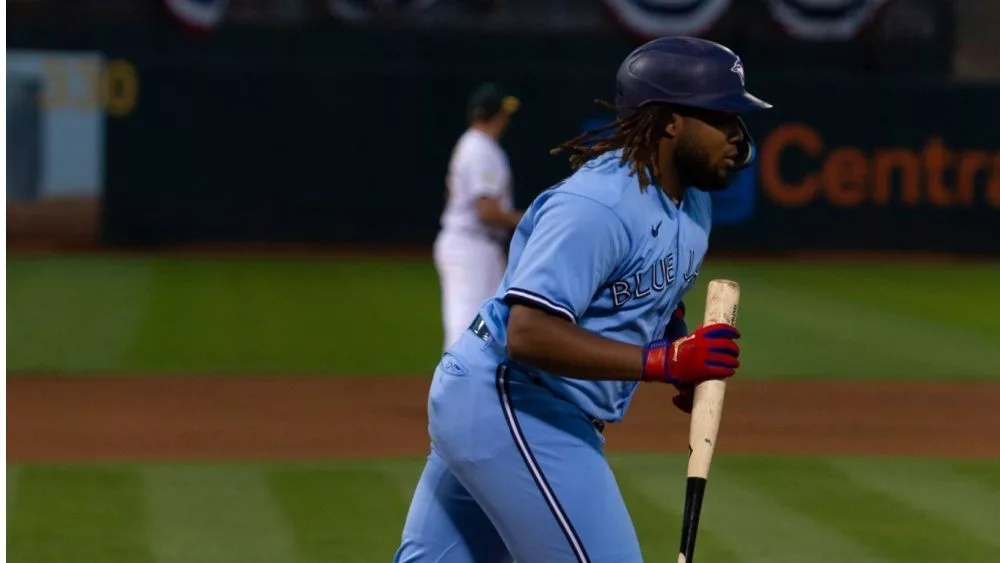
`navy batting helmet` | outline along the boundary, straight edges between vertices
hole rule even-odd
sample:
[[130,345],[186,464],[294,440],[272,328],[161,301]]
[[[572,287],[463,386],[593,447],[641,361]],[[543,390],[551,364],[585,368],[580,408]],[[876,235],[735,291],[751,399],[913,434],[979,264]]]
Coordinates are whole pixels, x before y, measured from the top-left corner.
[[[741,59],[732,50],[718,43],[694,37],[663,37],[648,42],[631,52],[621,64],[617,73],[615,106],[619,118],[625,118],[647,104],[664,103],[723,112],[740,113],[771,108],[771,105],[746,91],[744,69]],[[745,140],[744,146],[740,147],[742,159],[737,161],[740,167],[748,165],[754,157],[754,142],[741,118],[740,124]]]

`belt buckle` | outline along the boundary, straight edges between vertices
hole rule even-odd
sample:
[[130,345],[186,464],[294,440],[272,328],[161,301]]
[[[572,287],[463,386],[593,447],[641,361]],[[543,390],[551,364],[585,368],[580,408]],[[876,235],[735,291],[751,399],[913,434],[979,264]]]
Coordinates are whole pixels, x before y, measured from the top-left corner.
[[488,341],[491,335],[485,322],[481,315],[477,314],[475,318],[469,327],[469,330],[478,337],[484,341]]

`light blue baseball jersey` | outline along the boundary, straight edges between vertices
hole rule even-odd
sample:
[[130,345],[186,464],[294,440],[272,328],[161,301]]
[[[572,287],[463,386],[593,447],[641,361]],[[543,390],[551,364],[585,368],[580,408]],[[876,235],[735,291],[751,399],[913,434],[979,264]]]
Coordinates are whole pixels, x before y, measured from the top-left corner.
[[[507,270],[497,293],[479,311],[499,347],[506,348],[506,325],[512,303],[523,303],[539,307],[610,339],[641,345],[662,337],[670,316],[687,291],[694,285],[707,248],[711,224],[711,201],[709,193],[689,188],[679,206],[654,185],[641,192],[636,176],[629,176],[627,166],[619,166],[620,151],[613,151],[590,161],[558,185],[540,194],[527,210],[512,239]],[[539,377],[553,392],[581,408],[588,415],[609,422],[619,421],[624,415],[639,382],[573,379],[526,366],[515,366]]]

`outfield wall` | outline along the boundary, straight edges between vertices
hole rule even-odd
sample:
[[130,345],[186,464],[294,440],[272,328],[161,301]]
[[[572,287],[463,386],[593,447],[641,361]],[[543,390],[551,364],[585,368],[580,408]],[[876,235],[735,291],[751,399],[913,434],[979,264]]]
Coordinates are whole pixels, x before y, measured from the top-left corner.
[[[481,80],[499,80],[520,95],[523,105],[503,142],[512,160],[517,204],[522,206],[568,171],[565,159],[548,155],[549,148],[610,116],[592,103],[594,98],[612,99],[616,64],[634,43],[621,37],[527,35],[401,31],[297,30],[225,31],[201,39],[123,31],[104,40],[103,50],[112,79],[106,122],[102,239],[111,244],[151,246],[213,242],[427,244],[433,239],[444,196],[444,173],[452,144],[463,128],[467,92]],[[856,74],[757,71],[752,50],[745,58],[748,88],[777,107],[747,120],[760,146],[759,159],[727,192],[718,195],[713,248],[724,251],[863,250],[980,253],[1000,253],[1000,237],[995,233],[1000,213],[1000,113],[994,110],[1000,86],[952,86],[938,79],[878,78]]]

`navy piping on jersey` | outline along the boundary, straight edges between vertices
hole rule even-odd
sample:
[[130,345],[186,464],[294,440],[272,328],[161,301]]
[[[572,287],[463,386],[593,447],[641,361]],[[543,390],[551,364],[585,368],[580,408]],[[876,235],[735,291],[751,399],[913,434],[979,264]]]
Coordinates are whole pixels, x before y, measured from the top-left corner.
[[504,300],[509,303],[517,303],[544,309],[549,312],[565,318],[576,325],[577,321],[575,314],[569,309],[552,301],[549,299],[537,293],[518,288],[509,288],[504,296]]

